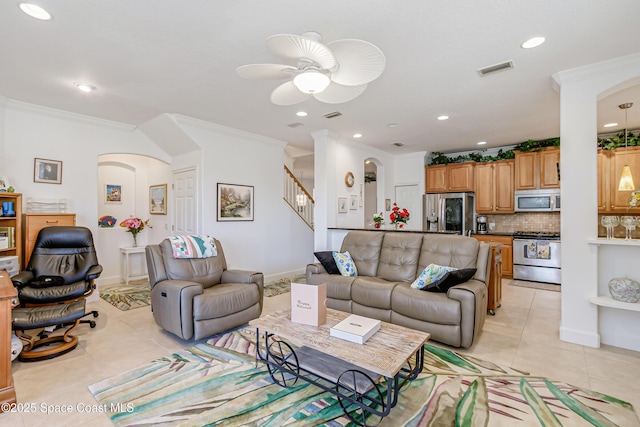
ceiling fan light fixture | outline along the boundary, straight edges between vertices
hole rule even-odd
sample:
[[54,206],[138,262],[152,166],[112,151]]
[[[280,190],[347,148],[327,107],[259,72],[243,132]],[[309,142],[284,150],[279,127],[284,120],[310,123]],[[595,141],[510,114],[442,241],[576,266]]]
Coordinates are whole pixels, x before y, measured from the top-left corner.
[[293,80],[294,85],[302,92],[308,94],[315,94],[323,92],[327,88],[331,81],[328,76],[315,70],[309,70],[297,75]]

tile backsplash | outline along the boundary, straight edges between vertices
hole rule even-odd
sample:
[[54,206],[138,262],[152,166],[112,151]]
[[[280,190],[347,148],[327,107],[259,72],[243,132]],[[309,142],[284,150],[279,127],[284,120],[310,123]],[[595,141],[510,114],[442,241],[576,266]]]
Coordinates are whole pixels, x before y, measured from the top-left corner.
[[543,232],[560,232],[560,212],[551,212],[539,213],[518,213],[511,215],[487,215],[487,220],[488,224],[495,224],[492,231],[501,232],[528,231]]

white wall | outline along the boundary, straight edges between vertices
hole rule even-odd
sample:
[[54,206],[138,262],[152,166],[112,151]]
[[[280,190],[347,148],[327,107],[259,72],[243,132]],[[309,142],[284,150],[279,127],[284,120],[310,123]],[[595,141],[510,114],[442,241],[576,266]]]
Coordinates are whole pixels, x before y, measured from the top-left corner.
[[[130,126],[14,101],[8,101],[4,109],[4,127],[3,133],[5,158],[2,173],[7,176],[17,192],[22,193],[24,203],[28,197],[36,199],[67,199],[67,212],[74,212],[77,216],[77,224],[90,228],[96,240],[101,237],[98,234],[98,159],[100,155],[110,153],[127,153],[151,156],[169,163],[170,158],[142,133]],[[34,158],[52,159],[62,161],[62,184],[33,183],[34,167]],[[98,253],[99,259],[108,258],[113,254],[104,254]],[[98,284],[104,282],[106,278],[99,278]]]
[[[607,277],[612,278],[625,272],[602,263],[598,247],[589,243],[589,239],[597,239],[597,101],[613,91],[636,84],[640,76],[640,53],[629,56],[558,73],[554,77],[560,92],[561,120],[560,136],[563,180],[561,189],[563,204],[561,215],[562,253],[562,315],[560,329],[560,339],[597,348],[601,342],[640,350],[640,330],[628,326],[640,322],[640,313],[616,309],[601,308],[589,302],[589,297],[594,297],[604,290],[604,285],[598,283],[598,278],[604,278],[601,269],[608,269]],[[635,249],[622,246],[611,250],[620,252],[620,256]]]
[[[202,163],[199,186],[202,190],[202,232],[213,235],[221,241],[229,268],[249,269],[263,271],[266,280],[303,272],[306,264],[313,261],[313,234],[309,228],[283,200],[284,147],[286,143],[185,117],[177,117],[177,123],[201,148]],[[217,205],[216,197],[218,182],[254,186],[254,221],[218,222],[216,213]]]

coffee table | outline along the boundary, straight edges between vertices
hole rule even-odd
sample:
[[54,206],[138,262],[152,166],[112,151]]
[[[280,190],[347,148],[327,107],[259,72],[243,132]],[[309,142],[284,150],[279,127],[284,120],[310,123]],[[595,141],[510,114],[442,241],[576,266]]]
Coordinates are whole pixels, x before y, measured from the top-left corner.
[[[428,333],[382,322],[379,330],[365,344],[358,344],[330,336],[330,329],[351,314],[327,308],[327,322],[317,327],[291,322],[290,309],[285,309],[251,321],[250,325],[256,327],[256,359],[265,362],[273,381],[284,387],[291,387],[299,380],[303,380],[335,395],[347,417],[357,424],[363,426],[377,425],[396,406],[399,392],[404,384],[416,378],[423,368],[424,344],[431,337]],[[265,341],[265,348],[261,350],[261,340]]]

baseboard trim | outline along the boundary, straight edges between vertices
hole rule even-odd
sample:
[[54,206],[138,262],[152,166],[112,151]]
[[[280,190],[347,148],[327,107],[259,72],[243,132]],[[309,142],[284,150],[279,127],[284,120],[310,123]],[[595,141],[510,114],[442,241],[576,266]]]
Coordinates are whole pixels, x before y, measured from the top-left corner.
[[599,348],[601,343],[600,340],[600,335],[597,333],[592,333],[581,330],[572,329],[563,327],[560,327],[559,334],[560,340],[572,343],[586,346],[595,348]]
[[270,275],[264,275],[264,283],[265,285],[282,279],[295,277],[296,276],[304,275],[306,271],[306,267],[302,269],[299,269],[286,272],[279,273]]

